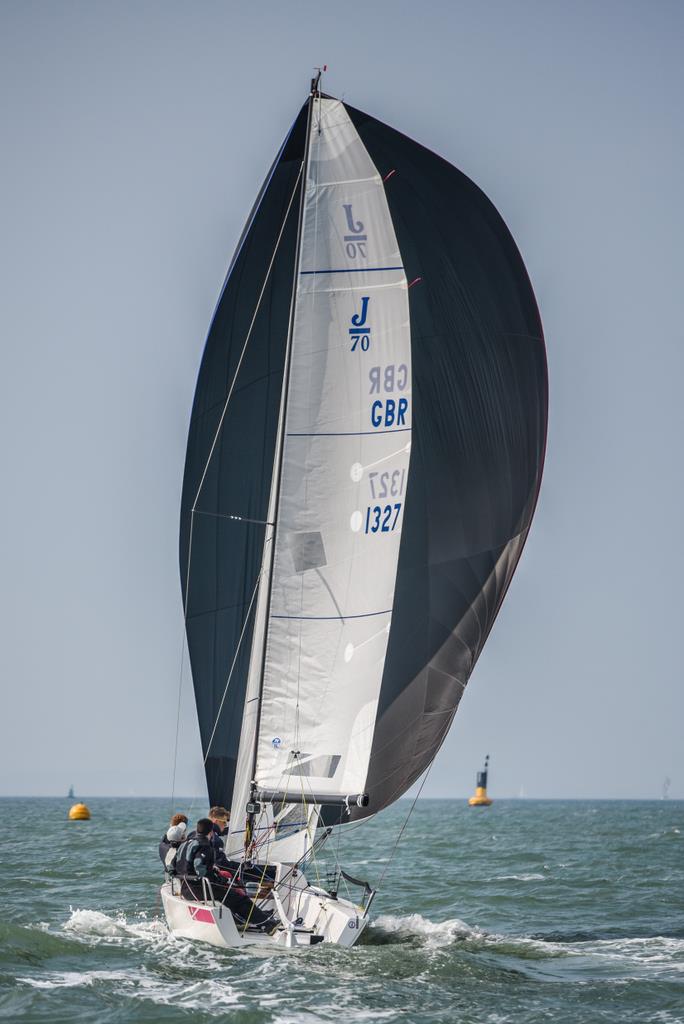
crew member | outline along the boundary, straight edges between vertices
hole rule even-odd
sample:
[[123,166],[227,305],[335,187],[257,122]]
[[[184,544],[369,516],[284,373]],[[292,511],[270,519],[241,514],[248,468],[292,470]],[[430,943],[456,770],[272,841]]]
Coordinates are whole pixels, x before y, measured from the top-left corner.
[[225,807],[219,806],[213,806],[209,812],[208,817],[212,823],[212,829],[213,833],[211,837],[212,844],[216,849],[225,850],[225,841],[229,833],[229,827],[230,813]]
[[232,870],[221,848],[220,854],[212,844],[213,824],[209,818],[198,820],[195,832],[182,843],[175,858],[174,872],[181,882],[181,895],[186,899],[200,901],[211,898],[226,905],[239,922],[263,929],[276,924],[274,917],[258,908],[234,879]]
[[169,829],[166,831],[159,844],[159,855],[166,868],[167,858],[171,849],[177,850],[180,843],[184,838],[186,834],[188,819],[184,814],[174,814],[170,820]]

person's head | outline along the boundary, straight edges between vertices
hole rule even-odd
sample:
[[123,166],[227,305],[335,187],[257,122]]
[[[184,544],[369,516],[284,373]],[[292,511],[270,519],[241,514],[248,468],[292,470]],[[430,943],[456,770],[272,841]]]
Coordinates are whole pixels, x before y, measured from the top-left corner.
[[210,820],[222,829],[227,826],[230,818],[230,812],[225,807],[219,806],[215,806],[210,809],[208,816]]
[[196,832],[199,837],[208,837],[212,831],[212,821],[208,818],[202,818],[197,821],[196,828]]
[[166,835],[167,841],[171,843],[180,843],[185,836],[187,826],[185,822],[181,822],[176,824],[172,824],[168,829]]
[[170,822],[170,826],[176,826],[180,824],[183,824],[187,826],[188,818],[183,814],[179,813],[172,816]]

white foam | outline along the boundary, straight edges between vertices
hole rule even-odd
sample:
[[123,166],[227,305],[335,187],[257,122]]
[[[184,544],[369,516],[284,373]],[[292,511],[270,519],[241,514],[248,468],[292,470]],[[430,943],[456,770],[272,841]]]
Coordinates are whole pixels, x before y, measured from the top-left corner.
[[165,1006],[170,1005],[191,1009],[208,1008],[219,1016],[229,1006],[234,1008],[240,1001],[239,995],[229,981],[213,978],[205,978],[193,983],[185,981],[170,982],[164,978],[159,978],[143,970],[139,972],[125,971],[52,972],[42,978],[18,977],[18,981],[40,990],[51,990],[61,988],[80,988],[98,985],[116,988],[117,992],[131,998]]
[[71,908],[71,916],[63,926],[65,931],[83,934],[112,937],[124,935],[126,931],[126,922],[122,915],[114,919],[101,912],[93,910]]
[[472,928],[460,919],[453,919],[437,923],[433,922],[419,914],[413,914],[404,916],[381,915],[371,925],[389,933],[413,935],[437,945],[447,945],[458,939],[470,937],[482,937],[484,933]]
[[140,914],[138,919],[130,924],[122,912],[113,917],[96,910],[71,908],[70,918],[62,925],[65,931],[88,937],[103,938],[133,938],[145,940],[166,940],[171,937],[166,925],[159,919],[148,920],[145,914]]
[[675,826],[672,826],[665,829],[651,833],[646,836],[647,839],[660,839],[675,836],[679,836],[681,833],[680,829]]
[[684,972],[684,939],[665,936],[622,938],[573,943],[573,949],[598,957],[610,960],[648,965],[665,965],[669,968],[679,972]]
[[[273,1018],[273,1024],[321,1024],[321,1021],[330,1019],[327,1014],[323,1017],[316,1012],[299,1011],[279,1014]],[[361,1008],[355,1004],[351,1015],[357,1024],[362,1024],[366,1021],[391,1020],[397,1020],[397,1008],[384,1010],[380,1009]]]
[[98,980],[107,981],[126,982],[130,980],[130,973],[120,971],[92,971],[90,972],[53,972],[43,979],[38,978],[18,977],[17,980],[37,989],[47,989],[90,986]]
[[529,873],[527,874],[513,874],[500,876],[496,876],[493,880],[510,881],[521,881],[525,882],[532,881],[542,881],[547,880],[547,876],[537,873]]
[[523,956],[555,957],[568,954],[568,947],[560,944],[518,936],[508,936],[495,933],[488,933],[481,929],[470,926],[460,919],[452,919],[439,923],[433,922],[417,914],[400,917],[389,915],[382,915],[371,925],[385,932],[409,936],[413,935],[428,947],[438,948],[461,942],[470,947],[489,949],[496,947],[505,947],[510,950],[518,949]]

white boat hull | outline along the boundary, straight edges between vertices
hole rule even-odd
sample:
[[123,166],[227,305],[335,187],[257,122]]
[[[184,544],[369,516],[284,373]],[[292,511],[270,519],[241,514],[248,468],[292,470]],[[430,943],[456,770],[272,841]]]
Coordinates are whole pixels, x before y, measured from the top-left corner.
[[273,900],[266,904],[260,903],[262,909],[274,911],[276,923],[270,932],[260,931],[237,922],[228,908],[217,901],[191,901],[173,892],[173,882],[166,882],[161,888],[161,897],[169,929],[174,936],[201,942],[224,948],[241,948],[247,946],[298,948],[324,943],[347,947],[353,946],[368,923],[365,909],[348,900],[333,897],[321,889],[309,885],[300,871],[294,881],[289,871],[286,886],[276,884]]

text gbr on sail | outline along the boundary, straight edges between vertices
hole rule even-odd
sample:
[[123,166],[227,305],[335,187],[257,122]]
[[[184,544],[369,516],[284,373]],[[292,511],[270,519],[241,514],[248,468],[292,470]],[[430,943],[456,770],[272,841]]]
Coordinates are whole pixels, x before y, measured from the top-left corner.
[[[383,367],[379,366],[372,367],[369,372],[370,394],[402,392],[406,389],[408,381],[408,370],[406,364],[388,364]],[[409,403],[407,397],[392,398],[376,399],[371,405],[371,423],[374,428],[406,427],[406,415]]]

